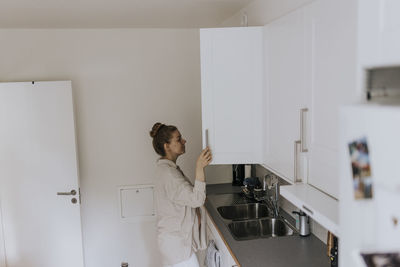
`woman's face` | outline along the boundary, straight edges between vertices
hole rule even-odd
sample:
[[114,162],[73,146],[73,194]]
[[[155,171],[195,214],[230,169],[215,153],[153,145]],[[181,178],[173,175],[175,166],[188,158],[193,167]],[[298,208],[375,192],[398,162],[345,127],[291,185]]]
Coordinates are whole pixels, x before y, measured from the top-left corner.
[[185,153],[185,146],[186,140],[183,138],[178,130],[177,130],[172,133],[172,137],[169,143],[170,144],[166,144],[166,153],[171,153],[169,154],[174,155],[178,156],[181,155]]

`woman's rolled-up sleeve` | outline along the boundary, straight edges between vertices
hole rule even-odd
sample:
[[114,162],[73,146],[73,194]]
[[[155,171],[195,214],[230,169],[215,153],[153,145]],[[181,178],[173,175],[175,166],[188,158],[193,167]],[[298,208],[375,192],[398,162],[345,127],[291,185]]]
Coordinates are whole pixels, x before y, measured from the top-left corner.
[[201,207],[204,203],[206,197],[205,190],[205,182],[197,181],[196,179],[193,187],[179,172],[169,172],[168,176],[168,180],[165,185],[167,196],[170,200],[176,204],[193,207],[191,208]]

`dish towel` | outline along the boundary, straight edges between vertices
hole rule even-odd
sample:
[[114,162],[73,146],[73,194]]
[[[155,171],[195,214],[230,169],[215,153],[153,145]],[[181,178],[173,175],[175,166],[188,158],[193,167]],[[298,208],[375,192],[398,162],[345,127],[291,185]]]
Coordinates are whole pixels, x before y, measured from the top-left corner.
[[213,240],[211,240],[207,248],[207,252],[205,265],[208,267],[221,267],[221,257],[220,253],[216,247],[216,246]]

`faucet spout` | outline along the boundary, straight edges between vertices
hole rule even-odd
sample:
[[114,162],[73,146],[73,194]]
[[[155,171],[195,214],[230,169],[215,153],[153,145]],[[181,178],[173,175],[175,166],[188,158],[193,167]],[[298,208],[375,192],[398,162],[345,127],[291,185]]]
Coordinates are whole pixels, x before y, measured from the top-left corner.
[[265,199],[265,203],[271,208],[274,218],[279,217],[279,206],[278,202],[279,198],[279,183],[277,183],[274,185],[274,189],[272,195]]
[[274,202],[276,207],[277,213],[278,215],[279,211],[279,207],[278,203],[279,199],[280,189],[279,183],[276,183],[275,186],[275,197]]

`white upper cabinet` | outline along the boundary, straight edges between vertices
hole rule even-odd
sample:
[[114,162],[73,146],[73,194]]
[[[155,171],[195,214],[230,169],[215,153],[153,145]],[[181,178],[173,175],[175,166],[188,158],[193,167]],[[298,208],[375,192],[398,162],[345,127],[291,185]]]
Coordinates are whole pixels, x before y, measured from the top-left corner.
[[[296,145],[301,138],[301,121],[306,118],[300,116],[302,109],[306,108],[306,71],[307,63],[305,41],[305,24],[304,9],[300,9],[285,16],[265,26],[265,40],[264,44],[265,58],[265,79],[267,96],[265,102],[267,118],[265,130],[266,136],[266,150],[264,162],[266,166],[274,171],[282,177],[290,181],[300,180],[301,176],[299,166],[301,150],[300,145]],[[295,177],[295,168],[297,172],[297,180]]]
[[338,137],[340,132],[339,125],[339,106],[359,101],[357,90],[357,24],[356,20],[357,4],[356,0],[319,0],[306,7],[307,29],[307,46],[310,51],[310,65],[306,68],[310,70],[308,78],[311,82],[308,95],[309,106],[308,134],[309,142],[308,160],[309,166],[308,183],[337,198],[339,188],[338,165]]
[[201,66],[202,112],[203,148],[208,144],[213,152],[213,164],[261,163],[262,159],[263,114],[262,110],[263,98],[263,27],[246,27],[244,28],[226,28],[200,29]]
[[358,0],[359,10],[358,16],[359,18],[359,38],[360,62],[363,67],[380,66],[395,65],[399,65],[400,59],[400,14],[400,1],[396,0]]
[[339,131],[338,114],[339,106],[356,102],[360,95],[357,91],[357,18],[357,0],[320,0],[295,11],[265,26],[265,76],[267,97],[265,101],[267,122],[265,127],[266,149],[264,162],[266,166],[288,180],[294,182],[301,180],[312,185],[334,197],[338,197],[339,182],[338,171],[338,153],[337,148]]

